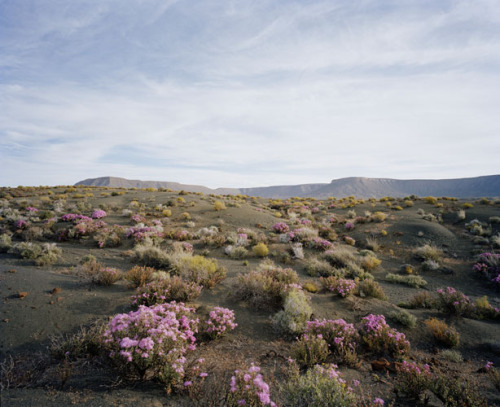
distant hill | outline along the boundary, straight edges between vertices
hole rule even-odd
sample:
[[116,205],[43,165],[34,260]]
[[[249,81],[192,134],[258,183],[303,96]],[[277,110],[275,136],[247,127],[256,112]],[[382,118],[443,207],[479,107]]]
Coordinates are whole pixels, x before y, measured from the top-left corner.
[[173,190],[184,190],[190,192],[197,192],[221,194],[241,194],[271,198],[308,197],[322,198],[333,197],[342,198],[350,195],[360,198],[380,198],[385,196],[400,197],[408,196],[413,194],[421,197],[426,196],[444,196],[461,198],[500,197],[500,175],[487,176],[468,178],[433,180],[402,180],[383,178],[350,177],[333,180],[329,184],[325,183],[249,188],[225,188],[211,189],[203,186],[182,184],[173,182],[129,180],[115,177],[104,177],[80,181],[75,185],[100,186],[134,188],[169,188]]

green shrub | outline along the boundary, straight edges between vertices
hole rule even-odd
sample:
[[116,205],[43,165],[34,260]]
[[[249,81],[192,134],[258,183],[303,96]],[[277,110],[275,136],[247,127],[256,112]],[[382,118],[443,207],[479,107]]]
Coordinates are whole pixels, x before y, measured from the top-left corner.
[[132,261],[148,267],[150,267],[167,270],[171,267],[171,263],[169,255],[167,252],[156,246],[150,245],[136,245],[133,250]]
[[420,276],[414,275],[403,275],[388,273],[385,277],[386,281],[393,283],[399,283],[407,285],[411,287],[418,288],[423,287],[427,285],[427,281]]
[[424,244],[424,245],[414,250],[414,253],[417,258],[423,261],[428,260],[440,261],[442,259],[443,255],[443,254],[442,250],[430,244]]
[[362,258],[361,262],[361,266],[364,270],[369,271],[376,269],[381,263],[381,260],[376,257],[373,255],[367,255]]
[[430,293],[426,291],[421,291],[413,296],[410,300],[406,305],[409,308],[418,308],[431,309],[436,307],[436,300],[432,297]]
[[325,277],[330,276],[335,274],[335,269],[325,260],[318,259],[317,257],[313,257],[307,261],[306,270],[309,275],[313,277],[320,276]]
[[313,407],[323,407],[327,406],[348,407],[358,405],[356,398],[350,387],[346,386],[345,382],[340,377],[340,372],[337,371],[335,365],[331,365],[321,366],[317,365],[313,368],[308,370],[304,375],[300,375],[297,369],[286,382],[282,389],[286,406],[295,407],[300,407],[304,406]]
[[460,352],[459,352],[455,350],[447,349],[439,352],[439,356],[449,361],[457,363],[461,363],[463,362],[463,358]]
[[360,296],[364,296],[376,298],[386,301],[387,297],[384,292],[382,288],[376,281],[368,279],[359,282],[357,286],[357,294]]
[[11,236],[5,233],[4,233],[0,235],[0,253],[4,253],[8,252],[12,245],[12,243]]
[[307,322],[311,316],[313,311],[306,295],[303,291],[291,290],[287,295],[284,301],[284,309],[278,312],[273,318],[273,324],[277,330],[287,336],[296,336],[305,330]]
[[299,340],[295,342],[291,350],[291,353],[295,361],[299,363],[300,366],[310,367],[315,365],[324,363],[327,359],[329,354],[329,346],[325,339],[322,338],[315,335],[310,335],[304,334]]
[[173,301],[188,302],[199,297],[203,287],[193,282],[185,282],[180,276],[173,276],[171,277],[167,275],[167,277],[149,283],[144,286],[137,289],[134,297],[133,304],[134,306],[144,305],[149,306]]
[[260,264],[259,268],[248,273],[239,275],[237,283],[233,288],[233,298],[237,300],[243,300],[258,308],[264,308],[269,307],[273,308],[281,305],[284,297],[289,290],[291,285],[299,283],[299,277],[295,270],[288,268],[282,268],[269,261],[265,261]]
[[407,311],[403,310],[399,311],[393,311],[388,314],[388,317],[404,326],[412,329],[416,326],[417,318],[411,314]]

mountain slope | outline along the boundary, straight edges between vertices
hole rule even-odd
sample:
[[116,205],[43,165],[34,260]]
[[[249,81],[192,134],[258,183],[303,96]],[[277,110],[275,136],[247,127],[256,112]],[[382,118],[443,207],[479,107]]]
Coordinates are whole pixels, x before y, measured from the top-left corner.
[[308,197],[318,198],[355,196],[361,198],[380,198],[385,196],[400,197],[408,196],[413,194],[419,196],[445,196],[461,198],[494,197],[500,197],[500,175],[487,176],[468,178],[433,180],[402,180],[383,178],[350,177],[333,180],[328,184],[324,183],[312,184],[290,185],[250,188],[225,188],[211,189],[203,186],[182,184],[173,182],[129,180],[116,177],[105,177],[83,180],[75,185],[101,186],[132,188],[169,188],[173,190],[184,190],[190,192],[196,192],[222,194],[241,194],[271,198]]

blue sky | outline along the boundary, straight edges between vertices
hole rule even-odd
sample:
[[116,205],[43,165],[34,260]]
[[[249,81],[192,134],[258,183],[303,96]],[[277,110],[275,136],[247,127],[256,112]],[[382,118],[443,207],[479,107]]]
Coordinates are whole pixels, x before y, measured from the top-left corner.
[[173,0],[0,0],[0,186],[72,184],[82,179],[109,175],[135,179],[172,181],[216,187],[240,187],[325,182],[347,176],[382,177],[404,179],[426,178],[431,179],[467,177],[500,173],[500,3],[496,0],[340,0],[336,1],[224,0],[219,1]]

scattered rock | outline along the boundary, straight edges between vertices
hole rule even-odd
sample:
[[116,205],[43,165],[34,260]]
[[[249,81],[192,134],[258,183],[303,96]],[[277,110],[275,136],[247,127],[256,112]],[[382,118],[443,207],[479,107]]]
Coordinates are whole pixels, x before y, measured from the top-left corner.
[[50,292],[50,294],[55,295],[61,292],[61,288],[60,287],[57,287],[53,288]]
[[4,324],[5,323],[9,323],[9,319],[8,318],[4,318],[6,319],[3,319]]
[[11,273],[17,273],[17,270],[15,269],[9,269],[8,272]]
[[385,358],[382,359],[369,362],[371,363],[372,370],[377,371],[381,371],[386,370],[389,368],[390,364]]
[[18,292],[17,297],[21,299],[24,299],[28,294],[28,292],[24,292],[25,291],[21,292]]

